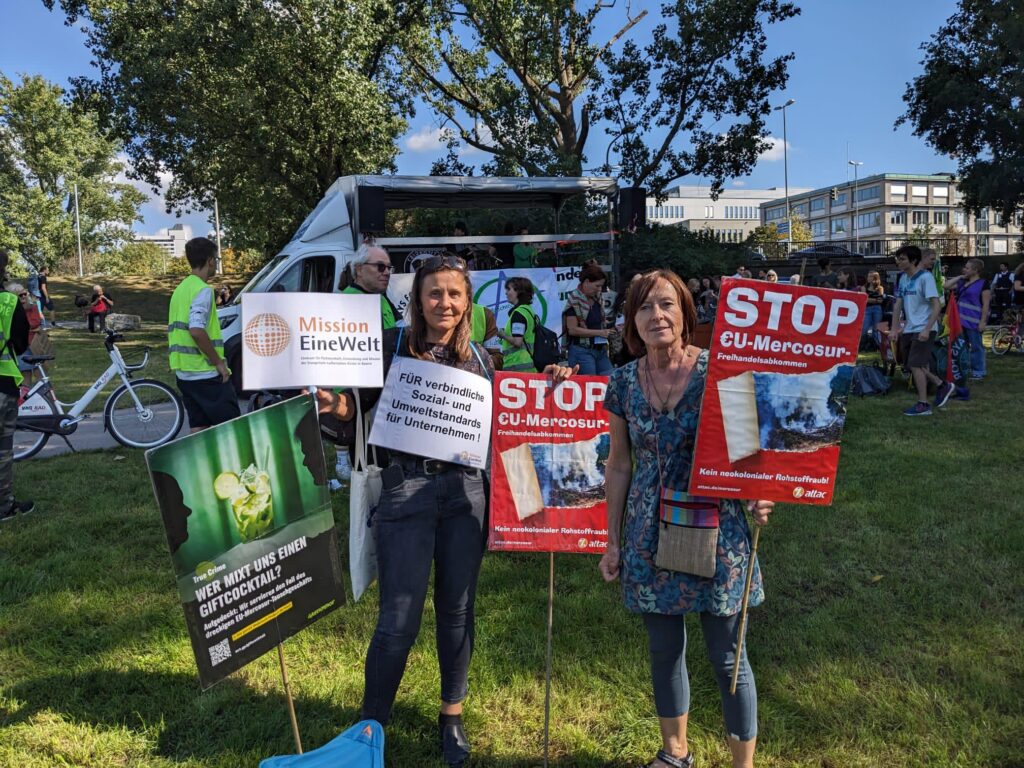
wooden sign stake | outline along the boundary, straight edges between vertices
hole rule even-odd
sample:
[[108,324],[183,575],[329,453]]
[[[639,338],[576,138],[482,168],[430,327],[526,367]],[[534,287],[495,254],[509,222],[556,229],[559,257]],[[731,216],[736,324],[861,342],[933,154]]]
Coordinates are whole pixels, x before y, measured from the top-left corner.
[[292,696],[289,683],[285,662],[283,647],[283,643],[279,643],[277,647],[283,683],[287,701],[292,729],[298,755],[303,754],[301,740]]
[[549,762],[550,713],[552,667],[554,582],[554,554],[552,551],[549,555],[549,585],[547,627],[546,670],[544,737],[544,768],[548,768]]
[[749,598],[752,583],[753,567],[756,559],[761,529],[761,525],[755,525],[752,544],[752,549],[749,559],[742,601],[740,624],[739,625],[730,691],[731,695],[735,695],[736,691],[747,621]]

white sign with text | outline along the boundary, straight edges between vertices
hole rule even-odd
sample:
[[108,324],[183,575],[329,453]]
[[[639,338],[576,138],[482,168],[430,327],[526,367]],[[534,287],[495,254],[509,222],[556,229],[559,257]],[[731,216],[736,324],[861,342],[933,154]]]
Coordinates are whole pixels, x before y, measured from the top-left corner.
[[248,390],[297,388],[309,386],[332,387],[379,387],[383,385],[382,325],[379,295],[273,292],[244,294],[241,301],[243,387]]
[[369,439],[371,444],[428,458],[441,460],[480,469],[486,467],[491,430],[492,406],[492,385],[487,378],[455,368],[413,358],[397,357],[392,364],[378,404]]

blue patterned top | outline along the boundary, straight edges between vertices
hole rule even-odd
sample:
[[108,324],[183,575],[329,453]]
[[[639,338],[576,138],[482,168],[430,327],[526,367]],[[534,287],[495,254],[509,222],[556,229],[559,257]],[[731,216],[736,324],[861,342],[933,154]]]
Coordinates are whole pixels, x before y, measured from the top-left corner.
[[[708,351],[700,353],[686,390],[673,411],[665,415],[649,406],[638,380],[640,360],[615,370],[611,375],[604,404],[607,411],[624,419],[627,423],[635,460],[633,475],[627,499],[621,543],[620,579],[626,608],[636,613],[681,614],[706,611],[717,616],[729,616],[739,611],[751,546],[750,530],[740,500],[721,500],[716,576],[709,578],[657,569],[654,562],[659,538],[658,505],[660,484],[656,446],[660,451],[664,484],[670,488],[687,489],[690,474],[700,406],[708,365]],[[749,604],[754,607],[765,599],[760,571],[756,559]]]

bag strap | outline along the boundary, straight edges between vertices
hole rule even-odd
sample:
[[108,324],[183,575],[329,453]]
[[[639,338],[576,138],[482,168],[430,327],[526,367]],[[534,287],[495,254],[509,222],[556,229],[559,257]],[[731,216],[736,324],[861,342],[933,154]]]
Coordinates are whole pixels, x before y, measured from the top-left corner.
[[484,362],[477,348],[477,346],[474,342],[470,342],[470,346],[480,365],[485,378],[491,383],[492,378],[487,367]]
[[357,471],[366,471],[367,466],[366,457],[366,452],[367,448],[365,423],[358,392],[355,392],[354,399],[356,405],[355,428],[356,433],[354,447],[355,451],[355,463],[353,468]]

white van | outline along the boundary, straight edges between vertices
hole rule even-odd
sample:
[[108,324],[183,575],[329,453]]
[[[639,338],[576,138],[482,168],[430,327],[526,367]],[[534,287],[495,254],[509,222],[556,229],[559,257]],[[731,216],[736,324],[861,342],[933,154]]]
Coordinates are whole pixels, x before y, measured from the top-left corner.
[[402,270],[407,255],[416,251],[444,248],[458,250],[475,245],[527,242],[548,243],[591,241],[602,250],[607,241],[607,263],[611,264],[614,254],[612,209],[619,189],[614,179],[589,177],[527,178],[403,176],[350,176],[337,179],[281,252],[268,262],[238,293],[232,303],[217,310],[225,342],[225,352],[236,388],[241,390],[241,297],[247,293],[279,291],[336,292],[341,272],[365,237],[384,232],[384,213],[390,209],[504,209],[553,208],[558,230],[558,213],[569,198],[586,194],[605,196],[608,201],[608,231],[597,233],[562,233],[519,235],[474,235],[463,237],[431,237],[379,238],[375,241],[388,249],[398,270]]

